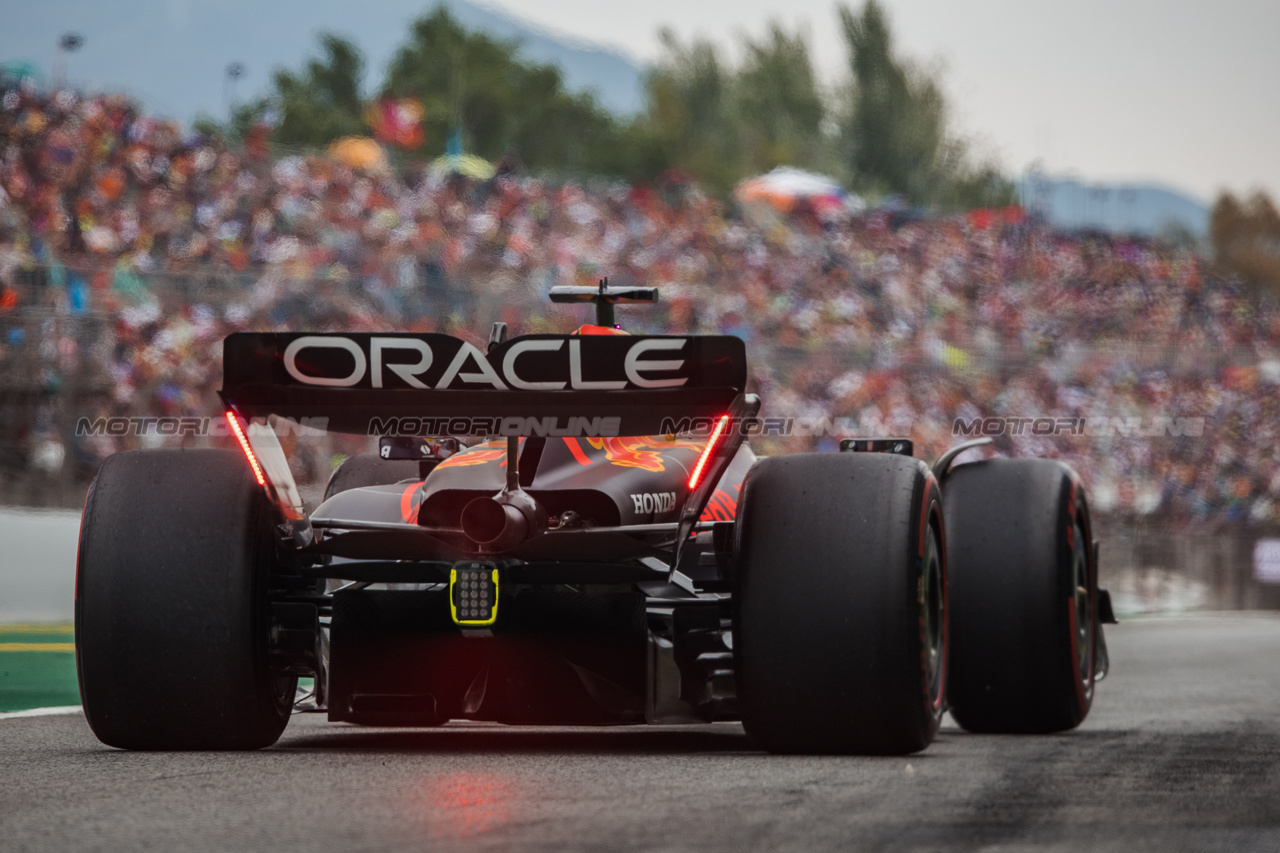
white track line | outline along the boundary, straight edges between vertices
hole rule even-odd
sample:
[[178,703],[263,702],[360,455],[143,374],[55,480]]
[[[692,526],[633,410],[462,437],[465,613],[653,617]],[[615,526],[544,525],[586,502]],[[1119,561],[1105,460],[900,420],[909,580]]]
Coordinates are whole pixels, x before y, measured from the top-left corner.
[[0,720],[18,718],[81,713],[83,709],[78,705],[73,706],[59,706],[29,709],[18,711],[0,713]]

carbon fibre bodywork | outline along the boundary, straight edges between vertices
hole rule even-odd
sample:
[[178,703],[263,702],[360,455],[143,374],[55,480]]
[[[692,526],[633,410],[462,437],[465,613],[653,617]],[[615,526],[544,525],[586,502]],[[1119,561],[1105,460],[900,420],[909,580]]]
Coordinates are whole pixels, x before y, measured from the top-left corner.
[[[345,588],[334,593],[327,705],[331,720],[420,726],[458,717],[530,724],[613,724],[643,722],[686,722],[733,717],[732,672],[727,667],[727,594],[708,590],[723,581],[711,533],[699,534],[685,551],[681,576],[692,589],[669,584],[676,523],[689,493],[687,480],[707,441],[653,436],[609,439],[554,437],[521,439],[517,458],[520,484],[554,518],[573,517],[571,530],[548,532],[505,552],[487,551],[460,535],[438,534],[457,550],[431,559],[384,561],[334,558],[323,569],[329,577],[360,577],[366,566],[376,566],[368,578],[394,579],[394,588]],[[486,441],[466,449],[435,466],[423,479],[339,491],[317,509],[315,517],[418,526],[423,530],[456,531],[462,506],[502,489],[506,480],[506,441]],[[447,569],[471,558],[502,566],[506,581],[500,593],[503,616],[489,631],[471,632],[449,620]],[[733,521],[742,480],[756,458],[745,442],[736,451],[699,516],[703,525]],[[610,531],[648,525],[668,530],[638,539]],[[383,555],[404,557],[412,552],[402,547]]]
[[[688,476],[707,442],[658,436],[628,438],[589,438],[557,437],[521,439],[519,457],[520,485],[556,518],[573,511],[583,526],[594,527],[675,522],[688,494]],[[491,495],[503,488],[506,475],[506,442],[495,440],[471,446],[437,465],[424,479],[355,489],[338,493],[316,509],[315,516],[356,521],[417,524],[430,528],[457,528],[463,506],[474,498]],[[732,521],[742,480],[755,457],[746,443],[742,444],[699,517],[703,522]]]

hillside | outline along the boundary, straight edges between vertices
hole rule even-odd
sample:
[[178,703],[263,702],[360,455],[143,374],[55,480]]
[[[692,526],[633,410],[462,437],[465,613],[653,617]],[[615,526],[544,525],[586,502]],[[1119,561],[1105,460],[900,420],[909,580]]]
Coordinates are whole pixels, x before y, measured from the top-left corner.
[[1088,183],[1077,178],[1028,175],[1018,181],[1018,190],[1021,202],[1028,207],[1042,211],[1050,223],[1066,229],[1095,229],[1112,232],[1151,235],[1167,233],[1172,223],[1180,226],[1202,241],[1208,233],[1209,209],[1205,203],[1182,191],[1154,183]]
[[[274,0],[270,3],[230,0],[214,4],[179,0],[116,0],[110,4],[86,0],[46,0],[10,8],[0,29],[0,61],[26,61],[50,73],[58,37],[69,30],[83,34],[86,44],[68,60],[69,76],[74,82],[92,89],[129,92],[152,111],[189,121],[201,112],[225,117],[230,93],[242,101],[267,89],[273,67],[296,67],[317,49],[316,34],[325,29],[350,38],[365,53],[367,88],[377,86],[385,66],[404,39],[409,23],[438,4],[429,0],[379,0],[358,4],[337,0]],[[506,39],[520,39],[525,57],[561,66],[570,89],[593,90],[605,105],[619,113],[635,112],[643,105],[642,68],[622,53],[543,30],[528,22],[468,0],[442,0],[464,25]],[[246,73],[229,94],[224,70],[232,62],[244,63]]]

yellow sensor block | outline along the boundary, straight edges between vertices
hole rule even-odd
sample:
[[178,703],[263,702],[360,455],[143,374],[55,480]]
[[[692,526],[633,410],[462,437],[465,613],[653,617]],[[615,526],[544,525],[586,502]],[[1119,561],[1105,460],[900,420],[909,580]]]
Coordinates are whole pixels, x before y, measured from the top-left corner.
[[466,627],[484,627],[493,625],[497,620],[499,576],[498,570],[493,564],[477,562],[467,563],[456,563],[450,571],[450,605],[452,618],[455,624]]

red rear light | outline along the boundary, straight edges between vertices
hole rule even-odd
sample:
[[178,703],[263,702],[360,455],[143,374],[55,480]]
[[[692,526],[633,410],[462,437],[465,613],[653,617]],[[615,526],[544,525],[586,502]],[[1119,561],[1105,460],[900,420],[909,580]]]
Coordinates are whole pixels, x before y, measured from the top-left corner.
[[228,410],[225,414],[226,419],[249,463],[259,486],[266,487],[266,479],[263,471],[248,441],[244,430],[241,426],[238,418],[233,411]]
[[696,488],[703,474],[710,457],[716,446],[729,420],[729,415],[724,415],[718,421],[688,480],[688,487],[690,491]]

